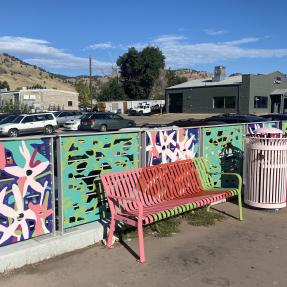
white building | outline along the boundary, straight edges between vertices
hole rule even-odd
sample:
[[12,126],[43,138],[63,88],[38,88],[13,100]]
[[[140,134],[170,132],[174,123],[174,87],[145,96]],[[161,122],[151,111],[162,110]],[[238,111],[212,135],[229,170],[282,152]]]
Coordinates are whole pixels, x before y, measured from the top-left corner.
[[8,102],[8,103],[12,103],[10,102],[26,105],[35,111],[60,110],[77,110],[79,107],[79,93],[75,92],[53,89],[29,89],[23,88],[18,91],[0,92],[0,104],[3,105]]

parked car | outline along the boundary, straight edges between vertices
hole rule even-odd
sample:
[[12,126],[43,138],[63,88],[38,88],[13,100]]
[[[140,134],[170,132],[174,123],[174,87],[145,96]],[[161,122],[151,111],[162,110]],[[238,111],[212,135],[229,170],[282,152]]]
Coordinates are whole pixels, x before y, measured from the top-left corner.
[[70,120],[63,124],[63,127],[68,130],[72,130],[74,131],[78,130],[81,122],[81,119],[85,117],[85,115],[83,115],[79,118]]
[[11,122],[19,115],[17,114],[6,114],[5,117],[1,117],[0,120],[0,125],[3,124]]
[[80,117],[84,114],[80,111],[56,111],[58,112],[53,112],[54,116],[55,115],[58,125],[63,126],[63,124],[70,120],[81,118]]
[[0,114],[0,122],[5,118],[11,114],[4,113],[2,114]]
[[12,120],[8,123],[0,124],[0,135],[7,135],[10,137],[16,137],[20,135],[27,134],[39,133],[43,132],[48,135],[53,134],[54,131],[58,126],[55,116],[51,113],[41,113],[37,114],[23,114],[19,115]]
[[286,121],[287,119],[287,114],[268,114],[264,115],[261,115],[261,117],[262,117],[269,121]]
[[241,123],[258,122],[262,122],[267,121],[265,118],[254,115],[248,114],[245,115],[241,114],[223,114],[221,115],[213,116],[205,119],[205,120],[210,121],[217,121],[229,124],[236,123]]
[[214,125],[218,125],[225,124],[225,123],[221,121],[217,121],[201,119],[188,119],[184,120],[180,120],[174,121],[168,124],[170,126],[186,127],[201,126]]
[[132,116],[133,115],[140,115],[138,116],[145,115],[150,115],[152,111],[151,106],[151,105],[145,102],[143,103],[138,104],[138,106],[134,107],[129,109],[128,114]]
[[100,112],[96,113],[91,113],[84,115],[81,121],[79,128],[79,130],[97,130],[103,132],[107,131],[108,130],[117,130],[123,128],[132,127],[136,126],[135,122],[132,120],[125,119],[122,117],[114,113],[108,112]]

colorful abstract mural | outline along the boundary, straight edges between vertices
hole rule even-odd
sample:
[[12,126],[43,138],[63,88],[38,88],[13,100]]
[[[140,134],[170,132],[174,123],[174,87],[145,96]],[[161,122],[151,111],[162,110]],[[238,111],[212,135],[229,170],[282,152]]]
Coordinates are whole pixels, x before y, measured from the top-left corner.
[[280,122],[264,122],[264,127],[273,128],[280,128],[279,125]]
[[264,123],[248,123],[247,126],[247,134],[254,134],[254,130],[261,128],[265,127],[264,126]]
[[146,132],[146,166],[151,166],[163,163],[173,162],[177,160],[188,159],[192,158],[198,155],[199,147],[199,129],[195,128],[183,128],[176,130],[154,130]]
[[284,134],[286,135],[287,133],[287,121],[282,121],[281,124],[281,128]]
[[213,173],[213,178],[216,186],[221,186],[221,172],[233,172],[242,174],[243,160],[243,135],[244,125],[231,125],[229,126],[213,127],[203,128],[202,134],[203,136],[203,155],[207,160],[209,164],[210,169]]
[[94,221],[106,217],[107,204],[103,190],[100,181],[100,174],[135,168],[139,167],[139,133],[117,133],[115,134],[86,135],[64,137],[60,138],[61,152],[61,179],[62,193],[63,215],[63,227],[67,228]]
[[53,232],[52,183],[51,146],[49,138],[38,139],[5,141],[0,142],[0,237],[0,246],[9,244],[28,239]]

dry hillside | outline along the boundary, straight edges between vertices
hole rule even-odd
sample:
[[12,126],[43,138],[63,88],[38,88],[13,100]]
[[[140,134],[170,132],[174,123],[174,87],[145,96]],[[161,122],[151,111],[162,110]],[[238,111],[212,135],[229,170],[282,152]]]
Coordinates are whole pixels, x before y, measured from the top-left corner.
[[16,58],[6,54],[0,54],[0,81],[7,81],[12,91],[18,88],[33,86],[33,85],[38,84],[47,88],[52,88],[73,91],[75,91],[74,86],[66,79],[62,79],[53,74],[47,72],[37,67],[24,62]]

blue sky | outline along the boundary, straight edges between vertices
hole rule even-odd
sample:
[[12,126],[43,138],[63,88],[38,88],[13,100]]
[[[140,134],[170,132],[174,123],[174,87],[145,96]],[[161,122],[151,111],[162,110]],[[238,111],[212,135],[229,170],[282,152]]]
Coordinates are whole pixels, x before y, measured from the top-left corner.
[[204,1],[182,0],[175,1],[163,0],[146,0],[138,1],[127,0],[99,1],[51,0],[47,1],[31,0],[14,0],[1,2],[0,39],[0,52],[6,52],[33,64],[39,65],[49,71],[69,75],[88,74],[88,55],[93,57],[93,68],[94,74],[105,74],[109,73],[120,55],[127,51],[128,47],[134,46],[140,49],[148,45],[157,46],[162,50],[166,58],[166,67],[177,68],[190,68],[201,70],[213,71],[214,65],[226,65],[228,74],[236,72],[247,73],[266,73],[277,70],[287,73],[287,42],[286,21],[287,1],[283,0],[272,1],[246,0],[239,1],[231,0]]

